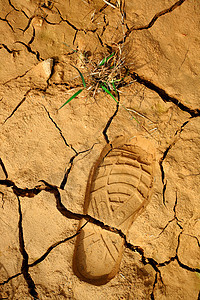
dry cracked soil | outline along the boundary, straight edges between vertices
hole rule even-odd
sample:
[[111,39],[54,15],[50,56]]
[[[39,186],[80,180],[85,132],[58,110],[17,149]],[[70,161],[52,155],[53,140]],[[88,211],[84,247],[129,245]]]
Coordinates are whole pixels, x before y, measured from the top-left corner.
[[[200,2],[196,0],[161,0],[155,1],[117,0],[59,0],[55,1],[37,0],[0,0],[0,125],[1,129],[0,154],[0,299],[95,299],[171,299],[194,300],[200,299],[200,150],[200,110],[199,106],[200,92]],[[115,220],[106,218],[102,208],[95,216],[84,210],[84,202],[90,170],[106,145],[112,149],[112,143],[117,136],[140,137],[153,145],[155,153],[155,170],[152,178],[153,188],[150,200],[143,212],[135,218],[128,231]],[[96,226],[105,238],[112,233],[124,246],[121,261],[114,275],[105,283],[100,285],[80,279],[73,268],[74,250],[77,238],[92,226]],[[120,170],[117,176],[110,175],[109,180],[115,180],[115,185],[121,188],[124,175]],[[118,203],[125,201],[121,194],[109,200]],[[60,109],[62,105],[81,89],[81,93]],[[146,196],[137,187],[140,198]],[[92,253],[98,261],[100,252]],[[79,228],[79,221],[85,225],[84,229]],[[128,172],[128,164],[122,169]],[[81,73],[85,81],[84,88]],[[116,186],[114,193],[119,192]]]

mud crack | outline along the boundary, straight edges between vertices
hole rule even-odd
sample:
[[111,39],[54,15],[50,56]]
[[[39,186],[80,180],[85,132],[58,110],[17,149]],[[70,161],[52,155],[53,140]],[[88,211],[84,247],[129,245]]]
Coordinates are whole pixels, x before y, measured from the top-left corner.
[[130,73],[130,75],[132,78],[134,80],[143,85],[149,89],[157,93],[164,102],[170,102],[174,104],[183,111],[184,111],[190,114],[191,116],[192,117],[196,117],[200,116],[200,109],[193,109],[188,107],[179,101],[178,99],[167,94],[167,92],[163,89],[159,87],[150,81],[141,76],[140,77],[137,73],[133,72],[134,73]]
[[103,128],[103,132],[102,132],[106,141],[107,144],[111,143],[109,141],[109,139],[107,133],[107,131],[109,128],[113,120],[117,114],[119,109],[119,103],[120,101],[119,92],[117,96],[118,100],[118,103],[117,103],[115,112],[113,114],[109,119],[104,129]]
[[183,233],[183,229],[179,234],[178,237],[178,241],[177,245],[176,252],[175,256],[172,257],[168,260],[162,263],[158,263],[158,267],[163,267],[167,265],[176,260],[181,268],[185,269],[191,272],[195,272],[200,273],[200,269],[198,268],[194,268],[187,265],[181,262],[178,256],[178,251],[180,244],[180,238]]
[[81,226],[77,232],[73,235],[62,240],[57,242],[50,246],[42,256],[38,259],[32,263],[27,266],[32,267],[33,267],[44,260],[53,249],[62,244],[74,238],[81,232],[82,228],[84,228],[88,222],[87,222],[82,226]]
[[7,81],[1,84],[4,85],[5,85],[12,81],[19,79],[17,78],[22,78],[32,69],[29,69],[26,71],[21,75],[15,76],[17,77],[12,78]]
[[27,51],[30,53],[31,53],[36,56],[37,60],[39,61],[43,61],[44,59],[40,57],[40,55],[39,51],[35,50],[37,51],[32,50],[32,48],[31,48],[29,43],[27,46],[27,44],[21,41],[17,41],[14,43],[18,43],[21,44],[26,47]]
[[[22,99],[17,105],[9,116],[4,120],[3,124],[5,124],[6,123],[8,119],[10,119],[19,108],[25,101],[27,97],[31,91],[37,91],[46,92],[47,89],[49,85],[49,79],[51,78],[52,74],[53,71],[51,71],[51,73],[49,77],[46,81],[47,82],[47,86],[44,88],[29,88],[24,95],[24,97]],[[25,74],[19,75],[15,78],[13,78],[4,83],[4,85],[10,82],[11,81],[15,80],[15,79],[24,77],[30,70],[28,70],[24,73]],[[52,70],[53,70],[53,66],[52,65]],[[46,108],[45,109],[47,112]],[[49,116],[50,118],[50,115]]]
[[161,172],[161,176],[163,187],[163,204],[166,205],[165,196],[166,189],[167,185],[167,181],[165,179],[165,174],[163,166],[163,162],[167,156],[168,153],[171,148],[176,144],[177,140],[184,128],[188,123],[190,121],[186,121],[181,125],[180,129],[179,129],[175,132],[174,139],[172,142],[166,149],[163,153],[163,156],[160,158],[159,163],[160,168]]
[[5,166],[1,158],[0,159],[0,164],[7,180],[8,177],[8,174]]
[[0,21],[2,21],[6,22],[13,32],[15,32],[12,26],[7,19],[7,18],[10,13],[10,12],[6,14],[5,18],[1,18],[0,16]]
[[68,179],[69,174],[71,171],[74,163],[74,159],[79,155],[90,151],[92,150],[95,144],[93,144],[93,146],[91,148],[84,150],[78,152],[72,145],[68,144],[63,134],[61,129],[54,120],[51,116],[49,112],[43,104],[43,106],[44,108],[47,113],[48,116],[51,121],[59,132],[59,133],[65,144],[68,147],[76,153],[71,157],[71,158],[68,165],[70,165],[69,166],[66,171],[64,175],[64,177],[60,185],[60,188],[63,189],[64,189]]
[[75,158],[79,155],[84,153],[89,152],[92,150],[96,143],[94,144],[93,144],[91,148],[77,152],[78,151],[74,150],[75,151],[75,155],[71,157],[70,161],[69,162],[69,166],[64,175],[64,177],[60,185],[60,188],[63,189],[64,189],[66,184],[67,184],[68,177],[73,167]]
[[177,8],[183,4],[186,0],[179,0],[170,7],[163,10],[155,14],[154,16],[151,20],[147,25],[139,26],[133,26],[128,29],[125,33],[123,40],[119,41],[118,43],[120,44],[124,42],[125,40],[133,31],[138,30],[142,30],[151,28],[158,19],[159,18],[164,15],[170,13]]
[[[8,283],[13,279],[18,277],[18,276],[22,275],[22,272],[15,274],[11,276],[6,280],[2,282],[0,282],[0,286],[2,286]],[[7,297],[6,299],[8,299]]]
[[175,220],[177,225],[178,225],[181,230],[184,228],[179,224],[180,220],[178,219],[176,209],[178,201],[177,192],[176,190],[176,197],[174,207],[173,206],[174,217],[170,220],[168,222],[164,227],[160,233],[159,232],[159,236],[163,233],[170,223],[174,221]]
[[[156,272],[154,281],[153,286],[152,293],[150,294],[151,300],[155,300],[154,293],[154,289],[155,291],[156,286],[159,282],[160,280],[162,284],[164,287],[164,284],[161,276],[160,269],[158,274],[158,272]],[[159,276],[160,274],[160,278]]]
[[33,30],[31,39],[30,40],[28,43],[28,46],[30,46],[33,42],[35,38],[35,29],[33,26],[32,30]]
[[76,31],[77,34],[78,31],[82,31],[86,33],[89,32],[95,33],[96,32],[98,28],[90,29],[85,29],[79,28],[77,27],[68,20],[63,18],[62,14],[61,13],[57,7],[55,7],[58,12],[62,22],[65,22],[72,28]]
[[18,197],[18,196],[31,198],[40,193],[41,191],[41,189],[37,187],[36,187],[32,189],[30,189],[26,188],[22,189],[16,186],[14,182],[8,179],[4,179],[6,180],[0,180],[0,184],[3,185],[8,186],[6,187],[11,187],[15,195]]
[[49,112],[43,104],[43,106],[49,118],[59,132],[60,135],[64,142],[66,146],[71,148],[76,154],[77,152],[73,147],[73,146],[68,144],[63,134],[61,129],[60,128],[51,116]]
[[11,51],[11,48],[10,50],[8,46],[2,43],[0,43],[0,49],[4,48],[7,52],[13,55],[14,58],[16,55],[17,54],[19,54],[20,50],[16,50],[12,49]]
[[[53,249],[62,244],[74,238],[81,232],[82,228],[84,228],[88,222],[87,222],[82,226],[81,226],[77,232],[73,235],[55,243],[48,248],[43,255],[32,263],[30,264],[28,264],[28,268],[31,268],[42,262],[50,253]],[[13,279],[23,274],[24,273],[20,272],[16,274],[12,276],[11,276],[6,280],[2,282],[0,282],[0,286],[6,284]]]
[[22,99],[14,109],[10,115],[4,120],[3,124],[5,124],[7,120],[11,118],[18,109],[24,102],[26,99],[26,98],[28,95],[32,90],[32,88],[30,88],[24,95],[24,97]]
[[23,231],[22,220],[22,216],[21,205],[19,197],[17,197],[18,201],[19,220],[18,226],[19,228],[19,241],[20,251],[23,257],[23,260],[21,270],[25,280],[28,286],[28,288],[30,295],[34,297],[35,299],[39,299],[38,296],[38,294],[36,290],[35,284],[28,271],[29,271],[28,260],[28,254],[26,251],[25,247]]
[[69,162],[69,166],[64,175],[64,177],[60,185],[60,188],[63,189],[64,189],[64,188],[67,183],[68,178],[69,174],[71,171],[73,166],[74,160],[77,156],[78,155],[77,151],[76,154],[73,156],[71,158]]
[[16,8],[11,2],[11,0],[8,0],[9,5],[16,11],[18,11],[20,10]]
[[[0,164],[4,174],[7,180],[8,177],[8,174],[4,164],[1,158],[0,159]],[[5,201],[4,198],[4,193],[0,191],[0,192],[2,199],[2,209],[4,206]]]
[[[29,28],[33,19],[37,16],[35,15],[32,16],[27,19],[29,19],[27,24],[25,28],[23,29],[21,29],[24,34]],[[33,26],[33,28],[34,28],[34,27]]]

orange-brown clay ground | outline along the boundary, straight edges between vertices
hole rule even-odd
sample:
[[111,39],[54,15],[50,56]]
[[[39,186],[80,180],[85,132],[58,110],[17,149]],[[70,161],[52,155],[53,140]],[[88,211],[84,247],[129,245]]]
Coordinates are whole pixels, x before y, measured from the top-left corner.
[[[122,1],[84,0],[49,1],[35,0],[0,0],[0,200],[0,299],[79,299],[83,300],[94,299],[174,300],[178,299],[187,300],[199,299],[200,281],[200,153],[200,83],[200,33],[199,26],[200,4],[197,0]],[[134,221],[127,234],[114,223],[106,224],[104,216],[98,218],[83,214],[83,209],[87,183],[91,168],[97,160],[103,148],[119,135],[135,137],[139,135],[153,143],[155,151],[155,168],[151,201],[143,212]],[[84,220],[84,230],[93,223],[107,233],[112,232],[123,240],[124,246],[121,263],[117,274],[108,283],[98,286],[81,280],[74,273],[72,266],[77,231],[80,220]],[[87,90],[92,82],[90,69],[113,52],[120,54],[127,73],[118,88],[118,103],[97,85],[96,90]],[[83,86],[79,73],[72,65],[77,67],[84,76],[87,88],[69,103],[59,110],[62,104]]]

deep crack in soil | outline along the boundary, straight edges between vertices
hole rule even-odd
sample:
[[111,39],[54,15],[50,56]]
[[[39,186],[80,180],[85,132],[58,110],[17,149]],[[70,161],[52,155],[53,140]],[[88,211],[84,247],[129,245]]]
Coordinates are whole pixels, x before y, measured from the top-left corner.
[[109,119],[104,129],[103,130],[102,134],[103,132],[103,134],[107,144],[111,143],[109,141],[109,139],[107,133],[108,130],[113,120],[117,114],[118,113],[120,100],[119,93],[118,94],[118,102],[116,106],[116,109],[113,114]]
[[35,284],[33,280],[28,271],[29,271],[28,260],[28,253],[26,252],[24,238],[22,220],[22,215],[20,198],[17,196],[18,201],[19,213],[19,224],[18,222],[19,230],[19,241],[20,251],[23,257],[22,265],[21,270],[25,280],[28,286],[29,291],[30,295],[34,297],[34,299],[39,299],[38,297],[38,293],[37,293]]
[[144,77],[140,76],[136,73],[131,73],[130,76],[139,83],[143,85],[149,89],[157,93],[161,98],[164,102],[171,102],[180,108],[181,110],[186,112],[190,114],[192,118],[193,117],[197,117],[200,116],[200,110],[199,108],[195,109],[190,108],[185,105],[178,100],[178,99],[167,94],[167,92],[163,89],[159,87],[153,83],[149,80],[145,79]]

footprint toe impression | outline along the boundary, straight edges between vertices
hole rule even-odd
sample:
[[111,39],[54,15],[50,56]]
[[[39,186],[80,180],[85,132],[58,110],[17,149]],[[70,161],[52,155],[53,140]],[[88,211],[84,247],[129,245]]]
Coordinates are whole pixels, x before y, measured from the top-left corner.
[[[97,219],[113,227],[120,229],[126,235],[131,225],[136,218],[141,213],[148,203],[150,199],[152,191],[155,155],[153,145],[146,139],[139,136],[131,139],[122,137],[116,138],[111,145],[107,145],[103,150],[98,160],[92,169],[88,182],[85,199],[84,208],[84,213],[88,214]],[[95,224],[88,223],[77,237],[74,254],[73,266],[75,274],[83,280],[96,285],[104,284],[114,277],[118,271],[122,257],[124,245],[124,239],[117,234],[103,229]],[[82,226],[85,221],[83,219],[78,226]]]

